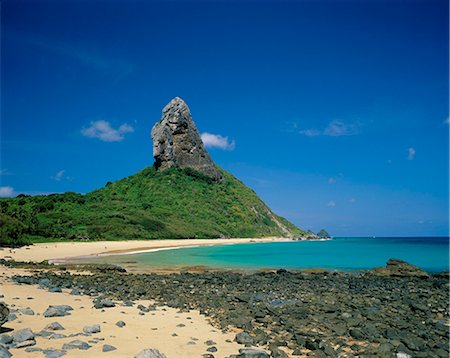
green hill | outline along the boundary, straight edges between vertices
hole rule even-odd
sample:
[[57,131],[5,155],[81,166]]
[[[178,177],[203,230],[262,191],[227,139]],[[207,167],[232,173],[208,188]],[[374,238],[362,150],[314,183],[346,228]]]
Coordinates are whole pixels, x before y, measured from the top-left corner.
[[196,238],[239,237],[287,236],[300,235],[302,231],[286,220],[274,214],[254,192],[230,174],[221,169],[224,179],[219,182],[191,168],[172,168],[162,171],[157,171],[151,166],[134,175],[112,183],[108,183],[105,187],[83,195],[75,193],[53,194],[45,196],[28,196],[20,195],[16,198],[0,199],[0,245],[7,246],[41,241],[66,240],[106,240]]

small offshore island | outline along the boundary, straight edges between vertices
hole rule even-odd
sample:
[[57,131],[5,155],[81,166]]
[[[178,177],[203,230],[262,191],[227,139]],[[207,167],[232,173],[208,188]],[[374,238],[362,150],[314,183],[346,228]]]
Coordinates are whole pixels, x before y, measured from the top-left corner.
[[276,215],[253,191],[213,162],[204,147],[187,105],[177,96],[163,110],[163,117],[152,129],[155,165],[131,176],[84,195],[69,193],[35,197],[20,195],[15,199],[0,199],[1,240],[0,263],[2,267],[0,317],[0,358],[14,356],[46,357],[105,356],[146,358],[195,357],[211,358],[228,357],[253,358],[282,357],[449,357],[448,272],[432,274],[401,260],[390,258],[385,266],[361,272],[328,272],[324,270],[290,271],[283,269],[268,269],[255,272],[237,272],[199,267],[180,268],[172,272],[128,272],[122,267],[110,264],[79,264],[74,258],[190,246],[328,239],[330,235],[323,230],[317,234],[303,231],[285,219]]

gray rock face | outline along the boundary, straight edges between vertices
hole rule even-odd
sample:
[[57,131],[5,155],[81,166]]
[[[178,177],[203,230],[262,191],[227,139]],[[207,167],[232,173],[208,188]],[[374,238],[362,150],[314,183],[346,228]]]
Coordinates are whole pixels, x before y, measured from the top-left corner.
[[134,356],[134,358],[167,358],[165,354],[160,353],[157,349],[145,349],[143,350]]
[[87,350],[92,347],[89,344],[80,340],[75,340],[68,343],[65,343],[62,348],[64,350],[74,349]]
[[221,173],[210,157],[205,149],[198,131],[193,120],[189,109],[185,102],[179,97],[175,97],[163,108],[161,120],[153,127],[151,134],[153,141],[153,153],[155,160],[155,166],[157,170],[164,170],[172,167],[191,168],[196,170],[218,181],[223,178]]
[[240,354],[235,357],[239,358],[270,358],[269,354],[261,350],[246,348],[244,349],[240,349],[239,352]]
[[11,354],[7,348],[0,346],[0,358],[10,358],[11,356]]
[[73,310],[73,308],[67,305],[59,305],[57,306],[49,306],[44,313],[44,317],[60,317],[65,316],[71,314],[67,311]]
[[34,334],[31,329],[27,328],[16,331],[15,330],[12,334],[13,339],[15,343],[18,343],[30,340],[34,340],[35,335]]
[[101,329],[99,324],[95,324],[90,326],[86,326],[83,328],[83,332],[93,334],[93,333],[97,333],[101,332]]
[[0,326],[1,326],[6,322],[8,321],[9,310],[7,306],[3,303],[0,303]]
[[64,330],[64,327],[58,322],[53,322],[49,324],[46,327],[47,329],[55,331],[58,330]]

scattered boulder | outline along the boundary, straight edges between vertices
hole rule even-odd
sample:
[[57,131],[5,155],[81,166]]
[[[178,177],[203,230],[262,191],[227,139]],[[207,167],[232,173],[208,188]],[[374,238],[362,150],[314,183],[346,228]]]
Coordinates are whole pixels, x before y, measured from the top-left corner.
[[269,354],[264,351],[256,349],[250,348],[242,348],[244,349],[239,349],[239,354],[235,357],[238,358],[270,358]]
[[108,352],[116,350],[117,348],[111,345],[105,344],[104,346],[103,344],[102,351],[103,352]]
[[5,303],[0,303],[0,326],[1,326],[9,320],[8,315],[9,317],[10,312],[8,308]]
[[19,343],[30,340],[34,340],[35,335],[34,334],[30,328],[26,328],[12,332],[12,336],[14,343]]
[[175,97],[163,108],[161,120],[153,126],[151,134],[153,141],[153,155],[155,159],[155,168],[158,170],[164,170],[172,167],[187,168],[191,168],[202,173],[211,178],[218,181],[223,179],[221,172],[211,159],[204,147],[201,137],[194,123],[189,109],[185,102],[179,97]]
[[83,332],[90,334],[98,333],[101,332],[101,329],[99,324],[95,324],[90,326],[86,326],[83,328]]
[[44,317],[60,317],[69,315],[71,314],[67,311],[70,311],[74,309],[70,306],[66,305],[59,305],[55,306],[49,306],[44,313]]
[[12,356],[8,349],[0,345],[0,358],[10,358]]
[[117,323],[116,321],[116,326],[120,327],[121,328],[125,326],[127,324],[123,321],[118,321]]
[[428,278],[429,276],[427,272],[418,267],[401,260],[392,258],[388,260],[386,267],[381,267],[370,270],[367,273],[367,275],[378,276],[403,277],[407,277]]
[[53,322],[49,324],[45,328],[53,331],[60,330],[64,330],[64,327],[59,323],[57,322]]
[[67,352],[63,350],[51,349],[46,349],[42,351],[44,354],[45,358],[58,358],[64,356],[66,353]]
[[33,315],[36,313],[29,307],[25,308],[19,309],[19,312],[25,315]]
[[254,338],[251,336],[246,332],[241,332],[237,334],[236,333],[235,341],[239,344],[249,345],[253,345],[254,343]]
[[167,358],[166,355],[160,352],[156,349],[145,349],[143,350],[134,356],[134,358]]
[[87,343],[80,340],[75,340],[68,343],[65,343],[62,348],[64,350],[77,349],[84,350],[88,350],[92,346]]
[[93,302],[96,309],[108,308],[115,307],[116,304],[111,299],[105,298],[98,298],[93,301]]
[[13,337],[5,333],[0,335],[0,346],[9,344],[13,342]]

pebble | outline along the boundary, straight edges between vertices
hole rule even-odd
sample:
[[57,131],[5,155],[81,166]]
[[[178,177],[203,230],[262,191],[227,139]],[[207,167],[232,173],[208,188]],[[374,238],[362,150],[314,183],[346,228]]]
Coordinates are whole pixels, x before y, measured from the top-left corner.
[[117,348],[111,345],[109,345],[105,344],[104,346],[103,344],[102,351],[103,352],[109,352],[117,349]]

